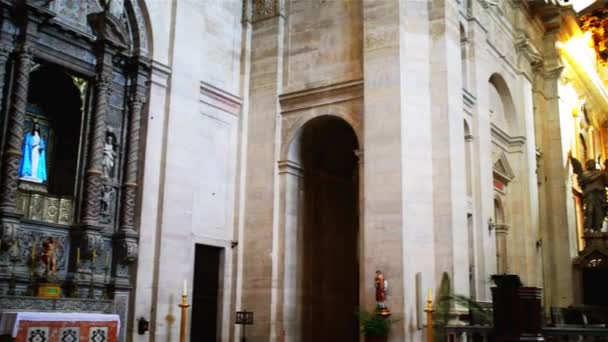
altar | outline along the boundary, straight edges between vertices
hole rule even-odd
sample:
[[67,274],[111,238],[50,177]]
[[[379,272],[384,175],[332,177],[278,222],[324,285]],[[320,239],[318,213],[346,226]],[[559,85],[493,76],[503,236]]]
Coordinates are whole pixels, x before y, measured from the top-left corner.
[[1,312],[0,317],[0,339],[9,341],[12,339],[17,342],[95,342],[113,342],[117,341],[120,324],[119,316],[115,314],[81,313],[43,312]]

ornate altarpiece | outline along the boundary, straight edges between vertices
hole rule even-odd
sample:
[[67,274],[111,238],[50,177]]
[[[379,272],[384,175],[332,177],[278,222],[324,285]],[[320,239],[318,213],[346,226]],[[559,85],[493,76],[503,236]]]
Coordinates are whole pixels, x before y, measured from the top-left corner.
[[[150,72],[148,38],[144,14],[138,0],[111,1],[85,0],[0,0],[0,210],[0,308],[38,311],[64,309],[72,311],[117,312],[125,324],[121,325],[120,339],[125,341],[134,272],[133,264],[138,253],[138,224],[135,219],[137,200],[142,134],[141,125]],[[75,153],[56,157],[62,150],[60,124],[45,122],[50,145],[48,151],[49,185],[26,182],[18,176],[24,138],[34,119],[61,118],[60,109],[50,116],[35,112],[36,103],[30,103],[34,70],[40,66],[57,70],[73,79],[83,100],[74,117],[78,120],[73,133],[78,145]],[[44,272],[39,256],[43,241],[51,236],[57,241],[57,282],[62,284],[63,298],[51,300],[35,298],[35,289]],[[61,170],[53,169],[58,162],[74,165],[73,177],[62,176]],[[59,193],[52,185],[60,181],[74,185]],[[50,90],[57,84],[53,78],[45,78],[44,82]]]

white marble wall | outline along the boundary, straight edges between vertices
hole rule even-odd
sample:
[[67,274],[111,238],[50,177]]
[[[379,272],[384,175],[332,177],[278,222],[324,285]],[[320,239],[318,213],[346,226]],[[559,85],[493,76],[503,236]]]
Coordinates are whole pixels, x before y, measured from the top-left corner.
[[[223,288],[220,309],[221,321],[229,321],[232,316],[234,251],[230,242],[235,239],[234,232],[237,155],[242,100],[240,95],[241,47],[241,0],[180,1],[146,1],[150,18],[153,41],[153,81],[150,86],[150,97],[143,179],[138,277],[135,285],[134,318],[145,317],[151,321],[151,331],[143,337],[132,331],[133,341],[155,341],[177,340],[179,332],[179,304],[183,280],[187,279],[191,299],[192,289],[195,244],[205,244],[223,248],[221,266]],[[222,324],[220,333],[223,340],[229,340],[230,324]]]
[[[481,1],[418,0],[278,1],[278,12],[261,20],[242,20],[242,0],[169,1],[147,0],[153,39],[153,81],[151,85],[142,194],[140,254],[133,315],[151,318],[151,336],[132,335],[134,341],[177,339],[179,314],[177,306],[183,278],[192,283],[195,242],[224,247],[221,340],[237,340],[241,332],[230,323],[234,311],[243,308],[255,309],[256,323],[247,333],[253,341],[298,340],[294,277],[298,258],[289,247],[296,245],[298,220],[294,193],[297,189],[297,165],[287,164],[289,146],[297,137],[297,131],[307,120],[322,115],[337,115],[352,125],[359,138],[361,163],[360,305],[373,306],[373,273],[380,267],[391,281],[390,304],[397,317],[404,319],[393,330],[391,341],[419,341],[424,337],[416,313],[415,275],[421,272],[423,289],[437,289],[442,272],[450,273],[455,293],[471,295],[480,300],[490,300],[490,276],[496,272],[496,237],[486,224],[494,212],[493,166],[502,150],[515,174],[506,191],[509,269],[519,274],[527,285],[542,285],[543,279],[537,242],[542,236],[540,221],[569,224],[569,217],[552,211],[565,209],[566,195],[557,165],[560,154],[547,153],[551,163],[546,172],[555,184],[548,193],[539,191],[536,170],[536,148],[563,138],[544,135],[547,125],[538,125],[539,109],[554,110],[558,103],[537,99],[537,83],[530,74],[530,62],[515,51],[516,33],[525,30],[532,45],[542,50],[543,25],[523,14],[528,8],[508,5],[497,8]],[[498,74],[504,81],[503,94],[512,102],[504,116],[512,146],[498,141],[492,133],[490,78]],[[471,194],[467,196],[463,120],[470,124]],[[550,295],[566,303],[562,293],[570,288],[560,284]],[[540,205],[542,199],[559,193],[564,201]],[[469,264],[473,263],[474,285],[469,285]],[[461,39],[466,39],[466,52],[461,60]],[[472,230],[469,238],[467,214],[472,214]],[[229,247],[232,240],[240,241],[236,249]]]

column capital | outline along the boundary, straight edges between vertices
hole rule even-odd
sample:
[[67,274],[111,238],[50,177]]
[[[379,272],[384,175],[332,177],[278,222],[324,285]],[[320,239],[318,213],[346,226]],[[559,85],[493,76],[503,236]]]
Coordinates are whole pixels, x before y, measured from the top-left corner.
[[253,0],[251,18],[252,22],[255,22],[283,15],[283,12],[281,4],[281,0]]

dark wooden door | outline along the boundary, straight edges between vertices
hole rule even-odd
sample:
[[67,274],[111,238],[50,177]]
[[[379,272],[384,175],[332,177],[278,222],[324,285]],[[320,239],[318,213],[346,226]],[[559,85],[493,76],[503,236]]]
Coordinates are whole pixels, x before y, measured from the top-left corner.
[[191,342],[214,342],[218,340],[218,318],[219,296],[220,274],[220,260],[222,249],[210,246],[197,244],[195,254],[193,294],[191,326]]

